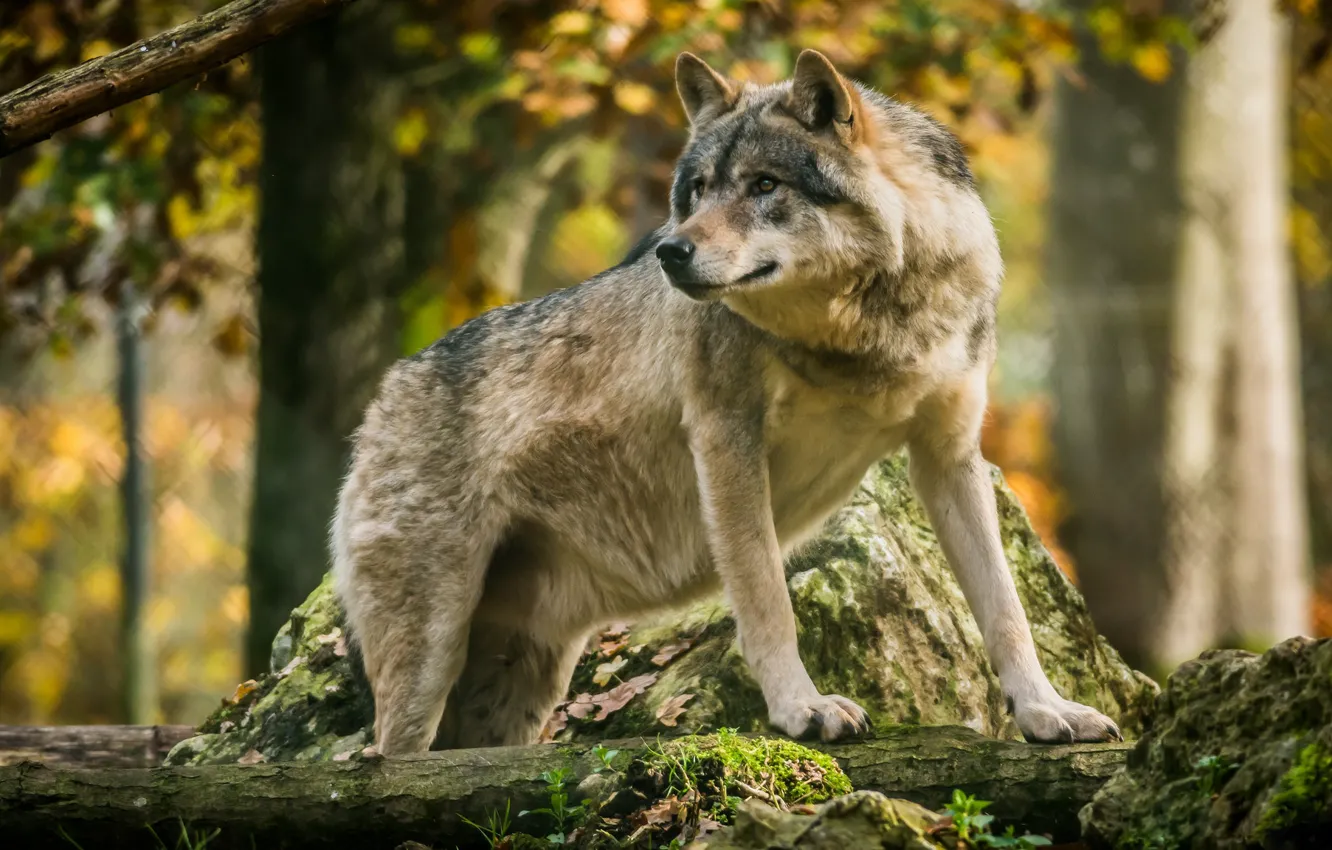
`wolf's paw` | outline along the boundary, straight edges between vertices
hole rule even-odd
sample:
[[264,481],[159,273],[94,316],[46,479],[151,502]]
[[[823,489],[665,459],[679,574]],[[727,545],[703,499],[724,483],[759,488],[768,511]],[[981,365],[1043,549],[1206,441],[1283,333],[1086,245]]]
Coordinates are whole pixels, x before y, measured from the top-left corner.
[[1015,704],[1013,712],[1017,723],[1026,741],[1034,743],[1061,743],[1123,741],[1122,733],[1112,720],[1094,709],[1069,700],[1053,697],[1045,700],[1034,700]]
[[863,734],[870,729],[870,721],[864,710],[850,700],[838,695],[815,695],[814,697],[795,701],[782,710],[771,712],[770,723],[794,739],[818,737],[826,743]]

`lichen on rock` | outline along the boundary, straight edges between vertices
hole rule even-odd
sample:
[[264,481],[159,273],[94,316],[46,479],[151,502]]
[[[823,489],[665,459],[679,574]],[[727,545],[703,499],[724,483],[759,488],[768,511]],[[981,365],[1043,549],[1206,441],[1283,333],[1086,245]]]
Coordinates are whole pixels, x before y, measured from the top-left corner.
[[1285,642],[1260,655],[1234,650],[1211,651],[1181,666],[1168,680],[1148,729],[1131,754],[1125,769],[1111,778],[1081,814],[1085,840],[1094,848],[1323,847],[1332,833],[1332,641],[1297,638]]
[[[798,625],[801,656],[819,689],[856,699],[880,728],[896,724],[961,724],[993,737],[1018,737],[972,615],[908,481],[905,457],[898,455],[873,467],[847,506],[834,515],[821,534],[787,560],[787,577]],[[765,703],[737,648],[734,623],[721,600],[709,600],[682,611],[670,611],[629,626],[620,624],[593,638],[575,674],[569,698],[547,725],[548,739],[569,741],[711,732],[725,727],[753,733],[767,730]],[[334,651],[344,623],[327,579],[295,613],[274,642],[273,671],[206,721],[199,737],[179,744],[167,759],[172,765],[234,762],[245,756],[269,760],[342,758],[367,742],[373,707],[354,655]],[[1157,690],[1153,682],[1128,667],[1096,631],[1080,594],[1054,563],[996,469],[993,473],[1005,552],[1029,617],[1040,660],[1061,694],[1109,713],[1131,737],[1139,728]]]

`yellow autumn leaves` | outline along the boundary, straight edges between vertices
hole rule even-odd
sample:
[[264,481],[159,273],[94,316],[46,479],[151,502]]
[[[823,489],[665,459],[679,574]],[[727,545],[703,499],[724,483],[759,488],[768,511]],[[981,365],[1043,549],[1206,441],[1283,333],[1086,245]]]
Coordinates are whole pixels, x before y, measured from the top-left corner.
[[[116,681],[120,602],[118,481],[124,460],[119,418],[110,394],[76,394],[0,406],[0,662],[0,715],[8,722],[115,722],[105,690]],[[155,398],[148,402],[145,447],[153,463],[153,590],[147,614],[148,628],[158,649],[164,720],[191,720],[237,677],[240,640],[248,612],[243,577],[243,551],[235,517],[243,516],[243,504],[226,505],[227,493],[240,502],[248,489],[250,428],[247,410],[182,409]]]
[[1172,70],[1171,47],[1176,46],[1189,47],[1193,42],[1193,34],[1182,20],[1154,14],[1134,14],[1120,5],[1102,4],[1087,14],[1087,24],[1098,41],[1101,52],[1110,60],[1129,62],[1142,77],[1158,84],[1168,78]]

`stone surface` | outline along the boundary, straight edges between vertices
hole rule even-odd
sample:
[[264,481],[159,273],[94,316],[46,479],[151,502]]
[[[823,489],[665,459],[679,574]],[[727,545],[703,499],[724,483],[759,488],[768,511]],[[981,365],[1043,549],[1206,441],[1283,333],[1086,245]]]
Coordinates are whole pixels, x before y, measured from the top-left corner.
[[1094,848],[1271,848],[1332,846],[1332,641],[1297,638],[1278,645],[1261,656],[1236,650],[1211,651],[1183,665],[1169,678],[1147,730],[1130,755],[1126,769],[1112,777],[1081,814],[1085,840]]
[[[963,724],[990,736],[1017,738],[997,680],[988,666],[977,627],[908,481],[904,456],[883,461],[869,473],[849,505],[832,518],[822,534],[787,562],[788,581],[799,624],[801,654],[819,688],[858,700],[879,727],[894,724]],[[668,735],[721,729],[766,730],[766,713],[760,693],[736,649],[734,625],[720,599],[629,626],[615,626],[592,641],[574,677],[569,702],[558,710],[547,730],[555,740],[587,741],[638,735]],[[327,579],[298,610],[274,641],[272,673],[239,692],[200,727],[201,735],[177,746],[167,764],[229,763],[241,760],[338,760],[367,744],[373,707],[354,655],[346,653],[337,603]],[[1066,697],[1094,706],[1117,720],[1130,737],[1139,729],[1157,691],[1153,682],[1129,668],[1095,630],[1081,596],[1048,556],[1013,495],[994,471],[1005,550],[1030,619],[1040,658],[1055,685]]]
[[914,803],[888,798],[875,792],[863,791],[846,795],[825,803],[812,816],[783,812],[755,800],[746,801],[740,808],[734,826],[689,845],[689,850],[846,850],[853,847],[868,850],[932,850],[957,846],[956,842],[946,843],[931,831],[939,826],[940,816]]

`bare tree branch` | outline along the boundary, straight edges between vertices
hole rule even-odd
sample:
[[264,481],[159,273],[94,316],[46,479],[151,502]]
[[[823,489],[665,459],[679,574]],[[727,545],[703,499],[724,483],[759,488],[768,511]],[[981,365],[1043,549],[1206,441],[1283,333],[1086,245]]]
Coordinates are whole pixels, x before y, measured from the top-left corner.
[[290,30],[317,19],[355,0],[236,0],[223,7],[163,33],[56,74],[47,75],[0,98],[0,158],[50,137],[53,133],[221,65]]

